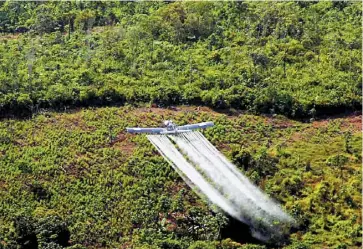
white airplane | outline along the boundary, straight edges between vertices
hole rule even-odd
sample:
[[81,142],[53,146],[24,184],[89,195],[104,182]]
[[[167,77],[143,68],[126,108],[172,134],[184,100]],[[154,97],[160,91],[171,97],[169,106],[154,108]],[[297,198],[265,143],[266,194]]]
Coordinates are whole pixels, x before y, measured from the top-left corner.
[[174,134],[186,132],[189,132],[196,129],[203,129],[205,128],[214,126],[214,122],[205,122],[187,125],[182,126],[178,126],[170,120],[165,120],[167,121],[164,121],[165,128],[138,128],[140,127],[134,128],[126,128],[127,132],[132,133],[140,133],[161,134]]

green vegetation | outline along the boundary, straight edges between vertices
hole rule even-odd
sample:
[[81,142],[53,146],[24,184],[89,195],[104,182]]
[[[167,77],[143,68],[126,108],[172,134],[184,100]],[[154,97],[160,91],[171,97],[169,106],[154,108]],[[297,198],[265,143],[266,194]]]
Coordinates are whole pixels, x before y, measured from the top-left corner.
[[3,34],[0,45],[0,112],[2,116],[17,115],[27,115],[38,112],[42,108],[64,109],[76,106],[87,106],[153,103],[163,106],[181,104],[205,105],[215,108],[236,108],[258,113],[276,113],[294,117],[314,117],[318,115],[360,108],[361,104],[361,20],[362,4],[358,2],[179,2],[172,3],[160,2],[129,3],[123,2],[17,2],[7,1],[0,3],[0,30]]
[[[361,108],[362,55],[361,28],[362,3],[345,1],[321,2],[87,2],[80,1],[43,2],[2,1],[0,5],[0,150],[0,248],[78,249],[91,248],[176,249],[361,248],[362,222],[361,173],[361,115],[314,121],[318,117]],[[171,119],[180,124],[211,120],[217,125],[205,131],[205,136],[266,193],[277,200],[298,221],[298,227],[291,231],[289,238],[278,245],[258,245],[250,241],[250,235],[243,233],[234,241],[223,234],[232,221],[210,207],[192,191],[162,158],[144,136],[134,136],[125,133],[125,126],[159,126],[164,119]],[[159,107],[178,106],[179,110],[159,109]],[[310,118],[310,123],[299,122],[300,118]],[[208,109],[225,110],[225,114]]]
[[[287,211],[297,219],[299,226],[286,243],[286,248],[361,248],[361,136],[360,128],[361,116],[355,116],[304,123],[290,120],[281,116],[271,117],[238,114],[230,115],[218,113],[205,108],[182,107],[177,111],[155,108],[109,107],[94,109],[83,109],[70,113],[43,113],[29,120],[3,120],[0,124],[0,244],[5,248],[15,248],[22,245],[36,243],[42,248],[60,248],[67,245],[77,248],[115,248],[119,247],[134,248],[266,248],[262,246],[242,243],[247,240],[246,233],[241,235],[241,244],[220,237],[220,232],[228,221],[220,214],[213,213],[207,203],[196,195],[190,189],[149,143],[145,136],[136,136],[125,133],[125,126],[158,126],[163,120],[171,118],[180,124],[210,120],[215,122],[216,126],[204,131],[205,136],[233,161],[246,175],[285,207]],[[349,151],[345,151],[348,136]],[[70,236],[69,245],[66,236]]]

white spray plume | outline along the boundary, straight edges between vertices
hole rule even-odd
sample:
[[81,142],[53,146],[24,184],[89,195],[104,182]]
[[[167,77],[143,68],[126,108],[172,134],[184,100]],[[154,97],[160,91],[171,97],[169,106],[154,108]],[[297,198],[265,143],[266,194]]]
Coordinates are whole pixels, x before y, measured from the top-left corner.
[[[253,236],[261,240],[267,241],[273,238],[278,238],[284,235],[284,228],[291,226],[295,221],[279,207],[279,205],[265,195],[258,187],[253,185],[242,173],[199,132],[188,132],[176,135],[148,135],[147,137],[169,163],[180,175],[187,184],[198,194],[203,197],[207,197],[209,201],[216,205],[233,217],[249,225]],[[179,149],[170,141],[170,138],[176,144]],[[191,161],[187,161],[186,157]]]

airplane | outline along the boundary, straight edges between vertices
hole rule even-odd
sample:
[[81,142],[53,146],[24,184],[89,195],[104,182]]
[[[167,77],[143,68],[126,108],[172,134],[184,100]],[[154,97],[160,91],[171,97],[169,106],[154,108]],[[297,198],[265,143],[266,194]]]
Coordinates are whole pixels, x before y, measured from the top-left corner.
[[196,129],[203,129],[205,128],[214,126],[214,122],[205,122],[187,125],[181,126],[179,126],[174,123],[170,120],[165,120],[167,121],[164,121],[165,128],[138,128],[140,127],[132,128],[126,128],[127,132],[132,133],[139,133],[160,134],[176,134],[180,133],[189,132]]

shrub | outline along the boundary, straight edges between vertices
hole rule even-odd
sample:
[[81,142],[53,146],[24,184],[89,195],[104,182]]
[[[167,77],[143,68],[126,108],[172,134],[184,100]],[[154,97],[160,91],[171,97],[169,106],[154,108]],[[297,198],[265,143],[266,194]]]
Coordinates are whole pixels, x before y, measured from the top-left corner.
[[221,243],[221,248],[224,249],[240,249],[242,245],[236,242],[235,242],[228,238],[228,239],[223,240]]
[[163,240],[158,242],[157,245],[162,249],[182,249],[182,246],[180,242],[175,240],[169,239],[165,240]]
[[40,244],[42,245],[38,248],[41,249],[62,249],[64,248],[60,245],[56,243],[52,242],[48,243],[46,243]]
[[38,242],[35,231],[34,226],[34,221],[30,218],[26,216],[19,216],[14,219],[15,232],[15,239],[17,243],[21,249],[37,249],[38,247]]
[[214,244],[211,242],[201,241],[197,241],[195,242],[188,247],[188,249],[214,249],[216,248]]
[[38,221],[36,229],[37,237],[40,243],[42,244],[46,244],[53,243],[63,246],[68,246],[70,237],[70,233],[67,226],[65,222],[64,222],[57,216],[48,216]]
[[240,248],[243,249],[266,249],[266,246],[262,245],[255,245],[251,244],[247,244],[245,245],[244,245]]
[[86,249],[86,247],[82,245],[78,244],[73,245],[66,248],[68,249]]

